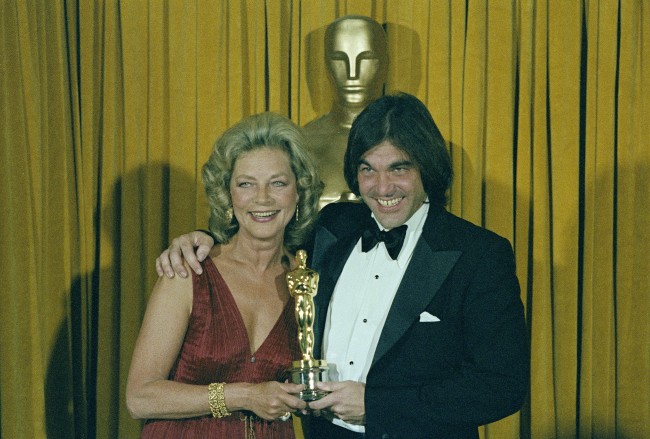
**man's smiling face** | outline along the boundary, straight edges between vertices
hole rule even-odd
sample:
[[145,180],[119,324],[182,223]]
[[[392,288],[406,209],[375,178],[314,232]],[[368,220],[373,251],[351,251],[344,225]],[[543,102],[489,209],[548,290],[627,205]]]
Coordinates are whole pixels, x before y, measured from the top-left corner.
[[427,196],[424,190],[419,169],[406,153],[388,141],[384,141],[366,152],[361,158],[357,173],[360,194],[364,201],[370,208],[381,225],[388,230],[402,225],[422,206]]

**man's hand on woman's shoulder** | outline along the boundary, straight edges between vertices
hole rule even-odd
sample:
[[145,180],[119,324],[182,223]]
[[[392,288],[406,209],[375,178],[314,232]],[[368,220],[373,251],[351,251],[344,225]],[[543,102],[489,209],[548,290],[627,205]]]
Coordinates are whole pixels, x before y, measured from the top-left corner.
[[214,244],[214,239],[206,232],[197,230],[180,236],[173,239],[168,249],[164,250],[156,260],[156,270],[159,276],[166,274],[169,278],[173,278],[175,274],[185,278],[189,275],[183,262],[184,260],[196,274],[202,274],[201,262],[206,258]]

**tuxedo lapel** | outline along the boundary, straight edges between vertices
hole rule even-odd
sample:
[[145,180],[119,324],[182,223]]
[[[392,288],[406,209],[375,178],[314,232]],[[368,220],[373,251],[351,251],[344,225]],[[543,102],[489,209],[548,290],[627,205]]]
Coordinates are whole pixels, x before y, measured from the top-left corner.
[[[449,248],[447,214],[443,209],[430,209],[424,228],[396,294],[390,309],[373,358],[373,364],[381,358],[403,335],[419,316],[421,312],[431,301],[460,256],[461,252]],[[318,293],[314,299],[316,308],[314,355],[320,359],[323,335],[329,304],[337,282],[350,254],[360,237],[364,222],[370,218],[370,211],[365,207],[360,209],[357,204],[356,210],[346,215],[340,215],[338,221],[327,225],[341,227],[320,227],[316,234],[312,262],[312,266],[319,274]],[[342,216],[346,221],[339,221]]]
[[422,234],[416,246],[402,281],[399,286],[385,322],[373,359],[373,366],[397,342],[419,317],[420,314],[432,300],[461,255],[460,251],[446,249],[444,220],[446,212],[435,213],[431,211]]
[[373,364],[379,360],[404,334],[431,301],[460,256],[460,251],[444,251],[436,252],[432,251],[425,241],[420,241],[416,247],[413,256],[391,306],[374,355]]

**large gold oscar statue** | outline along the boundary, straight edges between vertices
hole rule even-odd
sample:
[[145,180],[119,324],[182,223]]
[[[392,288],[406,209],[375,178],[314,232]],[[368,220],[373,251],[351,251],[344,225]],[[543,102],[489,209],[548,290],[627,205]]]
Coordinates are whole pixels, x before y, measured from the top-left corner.
[[321,198],[321,207],[331,202],[342,200],[355,200],[354,196],[349,190],[343,176],[343,160],[352,121],[368,104],[382,95],[387,73],[388,55],[386,34],[380,24],[368,17],[353,15],[338,18],[327,27],[325,37],[325,60],[329,76],[336,90],[336,97],[329,112],[304,126],[309,148],[319,164],[319,172],[326,186]]
[[306,267],[307,253],[303,250],[298,250],[296,257],[298,267],[287,273],[286,278],[289,291],[295,302],[295,316],[298,328],[298,340],[302,355],[300,360],[293,361],[291,371],[292,381],[297,384],[304,384],[304,389],[298,397],[306,401],[312,401],[324,396],[325,392],[318,390],[315,385],[319,381],[328,381],[328,367],[326,361],[315,359],[313,355],[314,338],[313,333],[313,326],[315,318],[315,310],[313,298],[317,293],[319,276],[316,271]]

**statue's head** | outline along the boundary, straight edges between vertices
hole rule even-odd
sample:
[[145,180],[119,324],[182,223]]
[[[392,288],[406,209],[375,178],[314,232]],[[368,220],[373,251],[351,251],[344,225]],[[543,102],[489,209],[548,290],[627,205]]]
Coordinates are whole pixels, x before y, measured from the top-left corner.
[[380,24],[368,17],[353,15],[349,15],[338,18],[327,27],[325,38],[325,60],[329,74],[334,84],[339,105],[363,108],[369,103],[381,96],[387,73],[388,55],[386,35],[383,28]]

